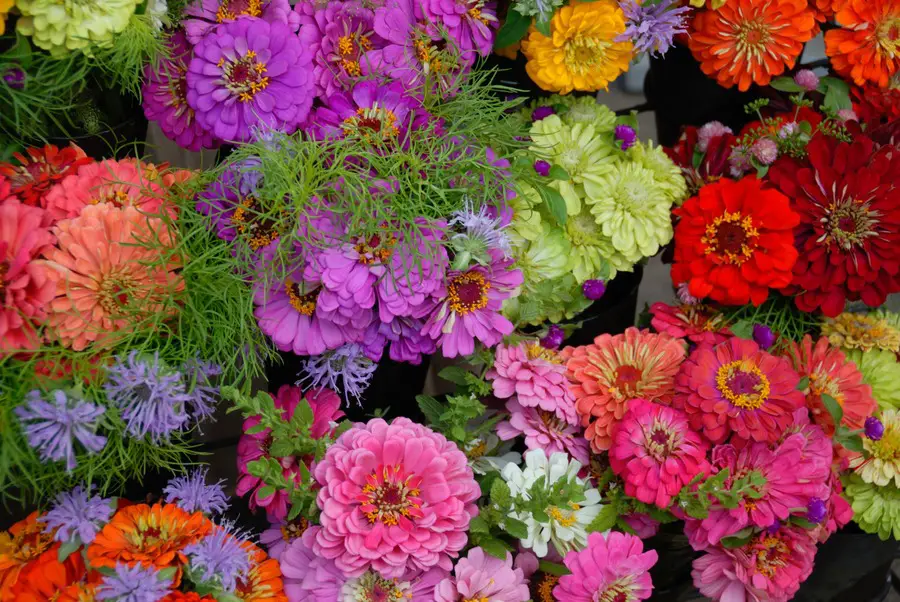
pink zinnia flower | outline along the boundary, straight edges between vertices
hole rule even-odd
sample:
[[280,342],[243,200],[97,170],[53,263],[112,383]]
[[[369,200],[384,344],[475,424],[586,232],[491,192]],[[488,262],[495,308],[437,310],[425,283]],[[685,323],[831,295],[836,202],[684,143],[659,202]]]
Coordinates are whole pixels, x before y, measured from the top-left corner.
[[476,547],[470,550],[465,558],[460,559],[455,568],[453,577],[440,582],[435,590],[434,602],[457,602],[461,600],[477,600],[481,602],[527,602],[531,597],[522,569],[513,567],[513,557],[508,552],[506,559],[502,560],[486,554],[482,548]]
[[751,441],[774,443],[791,423],[794,410],[804,406],[804,396],[797,388],[800,378],[786,359],[774,356],[763,350],[753,341],[735,337],[714,347],[704,345],[695,350],[684,363],[676,379],[676,393],[672,405],[685,411],[693,429],[702,432],[712,443],[722,443],[733,433],[736,437]]
[[692,573],[694,584],[702,594],[714,600],[756,602],[785,602],[791,599],[812,571],[816,547],[815,542],[804,529],[783,527],[774,533],[766,531],[756,536],[745,546],[733,549],[715,547],[694,561]]
[[580,428],[574,424],[561,420],[557,414],[536,407],[524,407],[515,399],[509,399],[505,406],[510,415],[509,420],[498,423],[495,429],[500,440],[510,440],[524,434],[526,449],[544,449],[549,457],[552,452],[565,452],[586,466],[589,462],[589,446]]
[[646,599],[651,595],[653,587],[649,569],[658,561],[657,551],[644,552],[642,541],[633,535],[612,531],[605,535],[597,532],[589,534],[587,549],[569,552],[563,561],[572,574],[561,576],[552,593],[559,602],[595,602],[599,600],[621,600],[625,602],[635,602]]
[[465,271],[449,272],[447,284],[438,293],[439,300],[422,330],[437,341],[445,358],[470,355],[475,351],[475,338],[488,347],[494,346],[513,331],[514,325],[500,313],[502,304],[523,282],[522,272],[512,267],[513,261],[500,258],[498,253],[491,251],[492,261],[488,266],[476,265]]
[[464,53],[470,54],[474,51],[483,57],[492,53],[494,34],[499,25],[496,13],[496,2],[488,0],[423,0],[419,6],[428,20],[445,28],[450,37]]
[[613,444],[609,452],[610,463],[615,473],[624,479],[626,494],[648,504],[653,504],[664,509],[669,506],[673,497],[698,474],[710,475],[711,467],[706,458],[710,445],[697,433],[691,430],[685,415],[680,411],[640,399],[632,401],[627,411],[613,433]]
[[480,489],[467,462],[465,454],[443,436],[406,418],[397,418],[390,425],[381,419],[373,419],[364,425],[359,424],[345,433],[328,450],[324,459],[316,466],[315,477],[321,488],[317,497],[322,527],[316,538],[315,552],[333,561],[348,576],[359,576],[370,568],[389,578],[401,576],[413,569],[426,570],[436,566],[449,571],[452,560],[466,544],[469,521],[479,512],[474,502],[480,495]]
[[574,398],[569,390],[564,360],[555,350],[542,347],[536,340],[529,343],[523,342],[516,345],[498,345],[493,368],[487,372],[486,377],[492,384],[494,395],[502,399],[514,398],[523,407],[538,408],[546,412],[555,413],[559,419],[574,425],[578,424],[578,417],[575,411]]
[[0,204],[0,305],[0,358],[10,352],[36,349],[40,342],[37,329],[47,316],[46,307],[56,295],[56,272],[50,269],[39,258],[41,254],[50,249],[55,240],[48,228],[50,220],[46,212],[42,209],[21,204],[15,197],[6,197]]
[[309,522],[304,518],[298,517],[292,521],[278,521],[272,524],[260,534],[259,540],[266,548],[270,557],[278,560],[286,549],[291,545],[293,541],[300,539],[309,528]]
[[[248,463],[268,456],[268,450],[270,433],[269,428],[257,433],[250,434],[246,432],[258,424],[261,419],[253,415],[243,422],[243,433],[239,442],[237,451],[239,476],[235,492],[240,496],[250,494],[249,505],[251,509],[260,507],[266,510],[270,522],[283,521],[287,515],[289,503],[287,492],[280,489],[266,498],[259,495],[264,483],[260,478],[250,474],[247,467]],[[276,408],[283,410],[282,418],[289,421],[301,400],[306,399],[309,403],[314,415],[314,421],[310,431],[313,438],[320,438],[331,430],[331,423],[341,418],[344,414],[340,409],[341,401],[337,394],[327,389],[314,389],[304,394],[300,388],[283,385],[273,397]],[[301,485],[298,462],[309,463],[309,459],[303,458],[288,457],[279,459],[287,479]]]
[[408,317],[423,318],[431,308],[430,299],[442,288],[449,265],[449,259],[445,245],[440,242],[443,238],[447,222],[439,221],[429,223],[423,220],[417,220],[416,232],[408,232],[398,241],[387,263],[387,274],[378,281],[376,290],[379,316],[382,322],[389,323],[396,317]]
[[731,335],[723,315],[709,306],[696,303],[684,303],[674,306],[658,302],[649,307],[652,316],[651,325],[657,332],[669,334],[677,338],[686,338],[697,345],[705,343],[713,345],[726,341]]

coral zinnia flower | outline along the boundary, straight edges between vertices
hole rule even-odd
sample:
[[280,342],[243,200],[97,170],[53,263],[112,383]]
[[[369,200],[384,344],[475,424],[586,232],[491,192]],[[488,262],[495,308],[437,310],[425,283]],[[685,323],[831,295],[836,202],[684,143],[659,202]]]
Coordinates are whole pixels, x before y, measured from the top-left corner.
[[862,86],[869,82],[883,88],[888,86],[891,78],[900,71],[900,5],[894,0],[849,0],[837,11],[836,20],[842,27],[825,33],[825,50],[835,71],[843,77],[852,79],[857,85]]
[[674,306],[658,302],[649,308],[652,316],[651,325],[658,332],[665,333],[677,338],[686,338],[696,344],[707,343],[713,345],[723,342],[728,339],[731,334],[725,316],[712,307],[704,304],[680,304]]
[[57,546],[53,542],[55,531],[45,532],[46,524],[38,520],[38,514],[36,510],[23,520],[16,523],[7,531],[0,533],[0,600],[12,600],[10,593],[17,581],[20,573],[27,565],[49,550],[55,558]]
[[900,291],[900,189],[895,185],[900,179],[900,153],[889,146],[877,150],[872,140],[859,136],[851,143],[843,143],[829,137],[817,136],[808,144],[808,164],[802,164],[790,159],[779,160],[769,171],[769,180],[791,199],[793,208],[799,215],[799,225],[794,231],[799,257],[793,268],[794,273],[790,292],[799,292],[794,301],[801,310],[811,312],[819,308],[828,316],[835,316],[843,311],[846,300],[861,300],[873,308],[882,305],[888,294]]
[[698,474],[710,475],[710,465],[706,458],[710,445],[689,427],[687,417],[680,411],[639,399],[631,402],[628,410],[613,433],[613,444],[609,453],[610,464],[615,473],[624,479],[626,495],[634,497],[645,504],[654,504],[663,509],[668,507],[673,497]]
[[50,266],[60,272],[56,296],[50,304],[49,324],[53,335],[64,346],[79,351],[91,344],[128,332],[141,320],[171,311],[171,296],[183,289],[183,281],[175,271],[180,267],[180,261],[169,252],[172,244],[172,231],[161,219],[144,216],[135,207],[118,208],[108,203],[86,206],[78,218],[60,222],[56,227],[58,246],[45,253]]
[[801,343],[792,345],[789,355],[795,368],[801,375],[809,378],[809,386],[806,392],[806,403],[815,422],[821,426],[830,436],[834,431],[834,423],[822,400],[822,395],[827,394],[836,400],[843,410],[842,424],[853,430],[863,429],[866,418],[875,412],[877,405],[869,385],[864,384],[862,375],[854,363],[847,360],[843,352],[831,346],[826,338],[820,338],[814,345],[812,338],[807,334]]
[[145,567],[162,569],[187,563],[187,558],[183,551],[186,546],[197,542],[210,533],[214,525],[200,512],[189,514],[174,504],[137,504],[120,509],[96,536],[93,542],[87,549],[87,557],[90,565],[96,568],[105,567],[114,568],[120,562],[132,567],[138,563]]
[[623,334],[616,335],[602,334],[592,344],[574,348],[565,348],[562,353],[567,362],[567,375],[572,383],[570,389],[576,399],[576,409],[586,430],[585,434],[595,452],[607,450],[612,446],[612,430],[628,409],[629,401],[640,398],[670,404],[674,390],[675,376],[685,355],[684,343],[666,334],[655,334],[629,327]]
[[755,175],[736,181],[723,179],[702,188],[697,196],[690,198],[674,212],[680,219],[675,231],[675,260],[671,270],[674,283],[687,283],[691,295],[698,298],[709,297],[724,304],[741,305],[752,301],[756,306],[765,301],[771,288],[783,288],[791,282],[793,268],[798,256],[791,229],[799,223],[799,216],[791,210],[788,198],[775,190],[765,188]]
[[632,43],[614,41],[626,31],[624,14],[617,4],[606,2],[574,3],[559,9],[550,21],[551,37],[545,36],[533,28],[528,37],[522,41],[522,50],[528,60],[526,68],[528,74],[542,89],[567,94],[573,90],[594,92],[600,89],[607,89],[608,83],[627,70],[632,56]]
[[774,356],[764,351],[753,341],[734,337],[714,347],[702,346],[695,350],[684,363],[676,379],[676,392],[673,405],[684,410],[689,417],[692,428],[701,432],[713,443],[723,443],[732,432],[740,439],[771,443],[776,441],[791,423],[794,410],[804,406],[803,394],[796,390],[800,377],[791,367],[786,359]]
[[19,602],[57,602],[62,591],[82,580],[87,574],[81,553],[72,553],[61,563],[58,558],[58,545],[53,548],[26,565],[20,573],[17,581],[12,590],[12,597],[7,599]]
[[252,567],[250,571],[238,578],[234,594],[238,599],[244,602],[288,602],[288,598],[285,594],[281,570],[278,561],[268,557],[264,551],[249,541],[245,541],[241,546],[247,551]]
[[716,79],[720,85],[729,88],[735,85],[742,91],[746,91],[753,82],[764,87],[774,77],[793,67],[806,42],[811,39],[817,30],[814,11],[810,10],[807,0],[731,0],[718,9],[698,11],[692,23],[688,46],[705,74]]
[[0,164],[0,175],[8,178],[14,194],[25,204],[35,206],[45,206],[45,195],[54,185],[65,177],[77,171],[80,166],[92,162],[91,158],[87,157],[83,150],[71,142],[70,145],[61,149],[52,145],[47,145],[42,148],[27,148],[27,155],[15,153],[14,157],[18,160],[19,166],[8,163]]

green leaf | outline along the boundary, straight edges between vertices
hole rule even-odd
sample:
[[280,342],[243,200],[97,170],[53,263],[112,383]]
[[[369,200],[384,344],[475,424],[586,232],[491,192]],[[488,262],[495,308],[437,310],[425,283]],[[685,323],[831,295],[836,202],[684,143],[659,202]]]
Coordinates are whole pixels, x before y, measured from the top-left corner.
[[275,494],[275,486],[267,485],[258,490],[257,499],[264,499],[270,497]]
[[469,527],[470,532],[475,533],[490,533],[490,527],[486,520],[480,515],[478,515],[471,519]]
[[64,562],[67,558],[81,546],[81,542],[77,534],[75,537],[61,544],[58,550],[58,560],[60,563]]
[[277,439],[272,442],[269,448],[269,453],[275,457],[286,457],[294,455],[294,443],[290,440]]
[[490,555],[500,559],[506,559],[509,549],[505,543],[498,539],[494,538],[486,538],[479,542],[481,547]]
[[449,366],[440,371],[438,375],[440,378],[461,386],[465,386],[467,382],[466,376],[469,372],[459,366]]
[[513,6],[513,10],[508,10],[505,22],[498,32],[495,39],[494,47],[499,49],[511,46],[522,39],[530,26],[532,18],[521,14]]
[[570,176],[566,170],[560,166],[556,165],[552,165],[548,176],[556,180],[567,181],[570,179]]
[[177,571],[178,571],[178,567],[168,567],[157,572],[157,576],[160,581],[173,581]]
[[731,536],[722,538],[720,544],[727,549],[739,548],[747,544],[751,538],[752,532],[752,528],[747,528]]
[[779,77],[770,82],[771,87],[779,91],[786,92],[804,92],[807,90],[799,85],[790,77]]
[[757,165],[756,168],[757,174],[757,178],[759,179],[763,179],[766,175],[769,169],[769,165]]
[[703,160],[705,156],[705,152],[698,150],[695,146],[694,152],[692,158],[692,165],[694,169],[699,169],[702,164]]
[[611,504],[604,505],[599,513],[588,526],[586,529],[586,533],[599,532],[604,532],[609,530],[615,525],[618,515],[615,505]]
[[246,434],[257,434],[262,432],[266,430],[266,426],[262,424],[258,424],[245,431]]
[[464,428],[459,425],[455,425],[450,429],[450,433],[453,439],[458,442],[462,442],[466,440],[466,432]]
[[799,128],[802,133],[809,135],[812,133],[812,128],[811,124],[807,121],[804,120],[799,122]]
[[542,573],[558,576],[570,574],[568,568],[561,564],[541,560],[539,563],[539,569]]
[[242,602],[242,599],[231,593],[223,592],[213,595],[217,602]]
[[729,327],[734,336],[744,339],[752,340],[753,324],[747,320],[740,320]]
[[490,495],[491,502],[502,508],[506,508],[510,506],[512,502],[510,489],[506,482],[501,479],[497,479],[491,484]]
[[822,401],[832,418],[835,425],[840,425],[843,417],[843,410],[842,408],[835,398],[827,394],[821,394]]
[[832,112],[836,112],[843,109],[852,109],[852,104],[849,94],[849,85],[845,82],[837,78],[829,77],[825,77],[820,80],[821,84],[825,86],[825,92],[824,105],[826,109]]
[[541,186],[538,189],[544,202],[546,203],[551,214],[560,226],[565,226],[567,218],[567,212],[565,200],[557,190],[551,187]]
[[514,518],[510,517],[503,520],[503,522],[505,531],[510,535],[518,539],[526,539],[528,536],[528,528],[526,523]]
[[542,34],[547,37],[551,37],[550,20],[545,21],[541,21],[535,20],[535,28]]
[[818,526],[805,518],[797,516],[791,516],[790,522],[805,529],[810,530]]
[[810,379],[806,376],[804,376],[804,377],[800,379],[796,388],[797,390],[802,391],[806,390],[809,386]]
[[863,452],[865,448],[861,437],[857,436],[849,436],[843,437],[836,438],[837,442],[849,451],[859,452]]
[[433,397],[425,395],[417,395],[416,400],[419,407],[425,417],[427,422],[432,425],[437,425],[441,423],[441,416],[445,410],[444,406]]
[[294,417],[298,416],[298,412],[303,425],[308,427],[312,425],[314,420],[314,414],[308,400],[304,398],[298,405],[295,410]]

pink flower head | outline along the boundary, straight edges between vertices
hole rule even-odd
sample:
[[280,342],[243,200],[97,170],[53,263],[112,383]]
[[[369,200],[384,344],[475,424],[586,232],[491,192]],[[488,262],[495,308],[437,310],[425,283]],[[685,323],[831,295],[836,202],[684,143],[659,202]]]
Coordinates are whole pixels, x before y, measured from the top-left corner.
[[630,403],[627,411],[613,433],[613,444],[609,452],[610,463],[615,473],[624,479],[626,494],[648,504],[653,504],[664,509],[669,506],[673,497],[696,476],[702,473],[709,476],[711,468],[706,458],[710,446],[697,433],[691,430],[685,415],[680,411],[638,398]]
[[522,342],[517,345],[498,345],[493,368],[487,372],[486,377],[492,384],[494,395],[504,400],[514,397],[522,407],[538,408],[546,412],[555,413],[558,419],[574,425],[579,423],[578,417],[575,411],[574,398],[568,389],[565,364],[562,358],[555,350],[544,348],[536,340],[529,343]]
[[500,313],[502,304],[523,282],[522,271],[513,268],[512,260],[500,259],[498,253],[491,251],[493,261],[487,266],[476,265],[465,271],[453,271],[448,274],[448,282],[439,292],[437,304],[430,314],[423,331],[437,341],[443,355],[448,358],[470,355],[474,352],[476,339],[486,346],[491,347],[501,342],[503,336],[510,334],[514,328],[513,324]]
[[53,245],[55,239],[49,230],[50,218],[43,209],[22,204],[14,197],[6,197],[0,204],[0,358],[13,351],[35,350],[40,342],[37,329],[47,316],[46,306],[56,297],[57,273],[38,258]]
[[[259,495],[263,485],[261,478],[250,474],[246,464],[268,456],[270,430],[266,429],[258,433],[248,434],[248,430],[260,423],[259,417],[251,416],[244,421],[243,426],[244,433],[239,441],[237,451],[239,476],[235,492],[241,496],[250,494],[249,505],[251,509],[258,507],[265,508],[270,522],[282,521],[287,517],[289,501],[287,493],[281,489],[266,498]],[[283,410],[282,418],[289,421],[301,400],[306,399],[312,409],[314,417],[311,434],[314,438],[320,438],[332,429],[330,424],[344,416],[340,408],[341,401],[335,392],[327,389],[313,389],[304,394],[300,388],[283,385],[273,397],[276,408]],[[309,459],[288,457],[279,459],[287,479],[301,485],[298,462],[308,463]]]
[[800,378],[786,359],[774,356],[763,350],[753,341],[734,337],[714,347],[704,345],[695,350],[683,364],[676,378],[676,393],[672,405],[687,412],[692,428],[703,433],[712,443],[723,443],[732,433],[738,438],[751,441],[774,443],[791,423],[794,410],[804,406],[804,396],[797,388]]
[[643,542],[633,535],[612,531],[605,535],[595,531],[589,535],[587,548],[580,551],[570,551],[563,561],[572,574],[562,576],[552,593],[559,602],[595,602],[599,600],[611,600],[627,602],[636,602],[650,597],[653,587],[649,570],[658,560],[656,551],[643,552]]
[[715,345],[728,339],[730,335],[724,316],[713,308],[707,305],[696,303],[684,303],[672,306],[658,301],[649,308],[652,316],[651,325],[657,332],[669,334],[677,338],[686,338],[697,345],[705,343]]
[[381,361],[385,347],[389,345],[389,358],[396,362],[404,362],[416,365],[420,365],[424,356],[429,356],[436,351],[435,341],[421,332],[424,323],[421,319],[397,317],[388,322],[383,322],[379,320],[373,320],[366,332],[362,343],[366,356],[374,362]]
[[706,152],[710,142],[714,138],[734,133],[732,130],[720,122],[716,121],[712,121],[704,125],[697,130],[697,149],[702,153]]
[[762,165],[770,165],[775,162],[778,156],[778,150],[776,142],[768,138],[760,138],[752,145],[750,151],[754,158]]
[[260,18],[268,22],[278,22],[289,25],[291,31],[296,32],[300,23],[299,16],[292,11],[289,0],[197,0],[185,9],[183,23],[187,40],[193,45],[199,44],[208,33],[222,23],[229,23],[241,17],[251,17]]
[[315,478],[321,487],[317,500],[320,509],[322,529],[318,532],[314,548],[317,554],[334,561],[339,569],[349,576],[358,576],[371,568],[387,578],[400,577],[411,570],[427,570],[436,566],[450,571],[452,560],[466,544],[469,522],[478,512],[475,502],[481,493],[464,453],[443,436],[406,418],[397,418],[390,425],[381,419],[374,419],[363,425],[359,424],[342,435],[327,451],[324,459],[315,468]]
[[421,9],[427,19],[445,29],[450,38],[465,55],[471,55],[473,51],[482,56],[487,56],[492,52],[494,35],[499,23],[496,14],[496,2],[483,0],[424,0],[421,4]]
[[397,242],[389,259],[385,276],[379,280],[376,291],[378,298],[379,316],[382,322],[390,322],[395,316],[420,318],[425,316],[431,308],[431,296],[438,294],[443,285],[449,265],[449,260],[445,246],[441,242],[446,223],[442,221],[437,221],[429,225],[420,219],[416,231],[406,233]]
[[457,602],[461,600],[476,600],[480,602],[526,602],[531,598],[522,568],[513,568],[513,557],[508,552],[506,559],[502,560],[486,554],[482,548],[476,547],[469,550],[467,556],[459,560],[455,568],[453,577],[442,580],[435,590],[434,602]]
[[298,517],[292,521],[278,521],[270,524],[269,528],[263,530],[259,537],[260,543],[265,546],[270,557],[279,560],[284,552],[294,541],[299,539],[308,531],[310,526],[307,520],[301,517]]
[[560,419],[557,414],[535,407],[523,407],[520,402],[513,398],[507,401],[506,408],[510,415],[509,420],[497,424],[497,435],[502,440],[509,440],[524,435],[527,449],[544,449],[548,456],[554,452],[565,452],[584,465],[589,464],[589,445],[577,423],[571,423]]
[[764,531],[742,547],[733,549],[714,547],[694,561],[692,573],[694,584],[702,594],[714,600],[756,602],[786,602],[791,599],[812,571],[816,545],[805,530],[793,527],[783,527],[774,533]]
[[622,516],[623,521],[634,530],[636,536],[642,539],[647,539],[657,534],[661,523],[653,519],[648,514],[637,513],[627,514]]

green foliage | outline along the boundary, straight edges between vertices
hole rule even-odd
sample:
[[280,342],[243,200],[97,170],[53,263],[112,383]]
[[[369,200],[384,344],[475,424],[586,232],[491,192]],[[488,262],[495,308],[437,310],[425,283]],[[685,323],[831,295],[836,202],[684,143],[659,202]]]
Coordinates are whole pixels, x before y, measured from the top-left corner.
[[761,324],[769,327],[779,337],[776,343],[776,347],[788,341],[800,342],[806,334],[810,334],[815,338],[821,329],[819,323],[814,315],[800,310],[796,306],[791,297],[781,295],[773,292],[766,301],[757,307],[748,305],[732,308],[725,308],[724,313],[728,322],[738,326],[740,334],[736,333],[743,338],[752,338],[752,327],[756,324]]
[[470,441],[485,434],[492,432],[495,425],[502,417],[495,416],[476,424],[476,420],[484,416],[486,408],[475,395],[448,395],[444,404],[432,397],[420,394],[416,398],[418,404],[431,428],[439,432],[462,448]]
[[111,90],[118,90],[140,99],[143,74],[145,65],[155,66],[162,59],[168,55],[168,50],[163,37],[155,28],[148,14],[134,14],[125,30],[116,35],[111,45],[93,50],[92,63],[103,75],[103,80],[109,82]]
[[765,477],[757,471],[751,471],[747,474],[732,479],[730,470],[726,468],[707,478],[702,474],[697,476],[686,486],[682,490],[674,502],[689,516],[700,519],[707,518],[711,504],[717,503],[727,509],[737,508],[744,499],[760,499],[764,494]]

